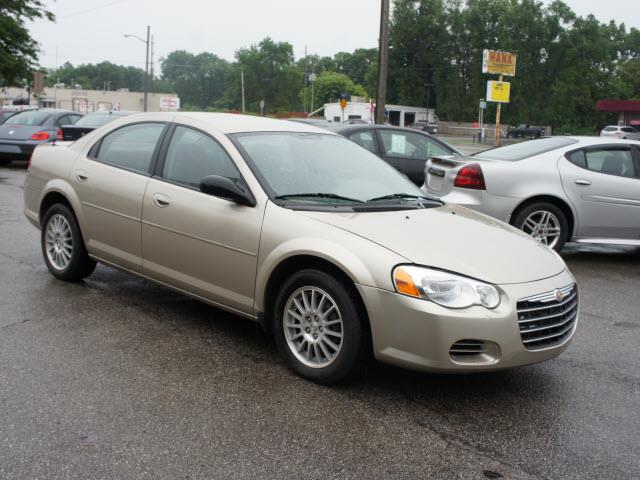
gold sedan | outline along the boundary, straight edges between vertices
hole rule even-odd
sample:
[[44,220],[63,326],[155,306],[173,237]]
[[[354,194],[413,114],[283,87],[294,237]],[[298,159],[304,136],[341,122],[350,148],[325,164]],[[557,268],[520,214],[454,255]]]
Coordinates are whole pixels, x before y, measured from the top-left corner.
[[360,372],[372,355],[379,360],[413,369],[448,372],[479,371],[522,366],[556,357],[569,345],[578,321],[578,294],[574,278],[557,253],[504,223],[427,196],[401,174],[367,150],[338,135],[304,124],[254,117],[207,113],[162,113],[129,116],[91,132],[75,142],[38,147],[33,156],[25,187],[25,214],[41,232],[42,253],[49,271],[61,281],[78,281],[92,274],[97,261],[148,279],[258,322],[274,336],[285,363],[303,377],[325,384],[339,382]]

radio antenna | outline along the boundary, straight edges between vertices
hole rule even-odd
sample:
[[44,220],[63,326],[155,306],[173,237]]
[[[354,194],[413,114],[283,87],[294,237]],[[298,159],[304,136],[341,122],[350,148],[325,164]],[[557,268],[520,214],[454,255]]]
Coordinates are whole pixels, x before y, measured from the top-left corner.
[[[56,122],[57,100],[57,80],[54,84],[54,100],[53,123],[53,127],[54,135],[53,137],[52,146],[56,146],[57,134]],[[58,75],[58,46],[56,46],[55,64],[56,78]],[[58,80],[58,78],[55,79]]]

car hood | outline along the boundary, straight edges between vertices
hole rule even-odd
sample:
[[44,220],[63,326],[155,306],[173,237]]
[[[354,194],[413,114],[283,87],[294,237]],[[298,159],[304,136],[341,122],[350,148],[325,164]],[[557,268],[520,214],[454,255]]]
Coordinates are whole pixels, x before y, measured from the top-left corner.
[[309,217],[368,239],[400,255],[413,263],[454,272],[495,284],[525,283],[551,277],[561,273],[567,268],[561,258],[552,250],[512,227],[485,215],[477,213],[463,207],[446,205],[442,207],[426,209],[379,212],[303,212]]

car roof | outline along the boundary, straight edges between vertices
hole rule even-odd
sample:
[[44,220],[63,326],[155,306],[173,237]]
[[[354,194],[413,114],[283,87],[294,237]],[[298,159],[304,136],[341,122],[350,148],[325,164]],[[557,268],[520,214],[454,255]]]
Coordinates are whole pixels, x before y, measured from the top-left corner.
[[132,115],[142,113],[138,111],[131,111],[119,110],[117,111],[96,111],[88,113],[87,116],[102,115],[108,115],[121,116]]
[[[193,112],[186,112],[168,113],[156,114],[152,114],[157,118],[158,115],[167,116],[167,121],[176,120],[183,118],[190,118],[208,123],[210,127],[224,134],[231,133],[258,132],[295,132],[312,133],[333,134],[324,129],[305,123],[248,115],[225,113]],[[146,114],[141,114],[135,116],[137,120]]]
[[568,137],[555,136],[561,138],[568,138],[576,140],[582,146],[596,145],[600,145],[604,143],[609,144],[613,143],[626,144],[631,144],[640,145],[640,141],[613,138],[609,137],[589,136],[566,136]]
[[401,131],[407,131],[407,132],[428,134],[415,129],[385,124],[351,124],[342,128],[338,130],[338,133],[343,134],[347,133],[351,131],[362,130],[368,130],[391,129]]

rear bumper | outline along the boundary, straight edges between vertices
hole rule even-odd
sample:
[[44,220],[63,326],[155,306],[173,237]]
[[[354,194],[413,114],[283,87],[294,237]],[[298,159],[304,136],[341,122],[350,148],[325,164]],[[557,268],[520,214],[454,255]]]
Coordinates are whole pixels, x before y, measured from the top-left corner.
[[0,140],[0,159],[19,160],[28,160],[37,145],[36,143],[14,142]]
[[[454,187],[447,195],[437,197],[445,202],[463,206],[498,219],[510,224],[512,213],[521,201],[521,198],[508,197],[491,195],[485,190],[462,189]],[[423,190],[428,194],[437,196],[437,192],[430,191],[423,185]]]
[[[540,350],[529,350],[525,348],[520,335],[516,305],[518,300],[576,283],[574,277],[566,271],[559,275],[543,280],[521,284],[502,285],[503,298],[499,307],[494,310],[479,307],[457,310],[443,308],[431,302],[412,298],[376,288],[357,285],[358,289],[366,305],[370,322],[375,356],[380,361],[411,369],[436,372],[464,372],[497,370],[537,363],[556,357],[567,348],[575,332],[575,326],[568,337],[560,344]],[[450,350],[454,343],[468,339],[484,341],[488,347],[488,354],[459,358],[451,354]]]

